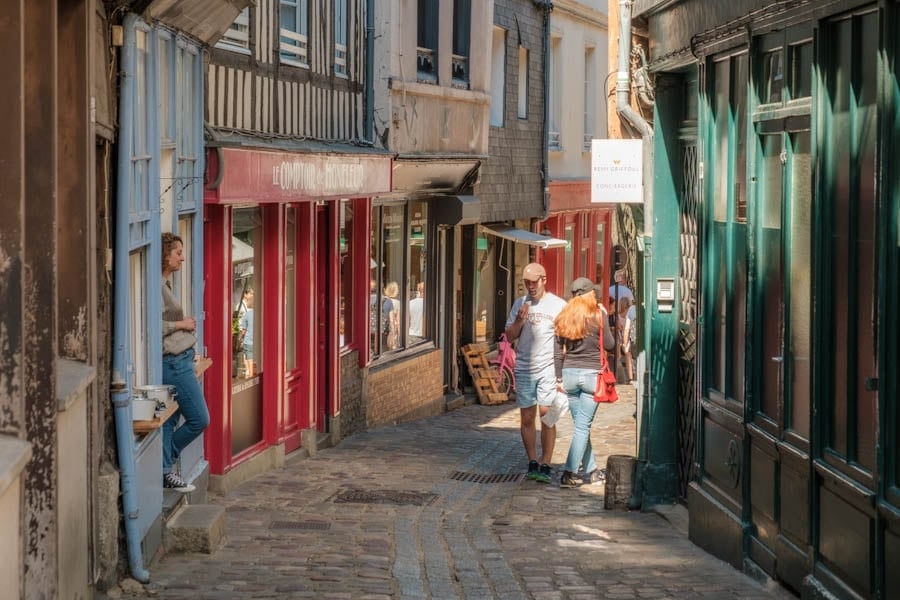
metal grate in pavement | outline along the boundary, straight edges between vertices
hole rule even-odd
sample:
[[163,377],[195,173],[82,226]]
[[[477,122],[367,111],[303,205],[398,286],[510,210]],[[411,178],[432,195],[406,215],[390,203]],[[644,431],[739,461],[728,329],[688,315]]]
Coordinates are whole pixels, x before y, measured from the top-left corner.
[[326,530],[330,529],[330,523],[318,521],[275,521],[270,525],[270,529],[277,530]]
[[475,483],[484,483],[488,484],[495,483],[508,483],[521,481],[523,473],[514,473],[492,474],[463,472],[459,471],[455,471],[450,474],[450,479]]
[[336,494],[333,498],[333,503],[379,504],[410,505],[421,506],[428,505],[437,498],[437,494],[392,490],[375,490],[347,489]]

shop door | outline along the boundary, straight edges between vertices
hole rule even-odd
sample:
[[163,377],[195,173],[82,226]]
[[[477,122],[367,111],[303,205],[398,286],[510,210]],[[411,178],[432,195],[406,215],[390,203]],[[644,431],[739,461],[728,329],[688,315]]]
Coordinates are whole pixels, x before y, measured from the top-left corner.
[[330,233],[329,211],[327,206],[318,206],[316,210],[316,244],[313,264],[314,290],[314,310],[313,319],[315,334],[314,356],[315,390],[314,415],[317,431],[327,432],[327,411],[329,391],[332,387],[332,354],[329,349],[333,347],[330,337],[330,327],[337,315],[330,314],[330,299],[335,295],[330,291],[333,253],[331,249],[335,239]]
[[262,366],[264,362],[263,325],[264,321],[263,274],[263,228],[261,211],[258,207],[237,209],[233,211],[231,242],[232,291],[230,301],[232,323],[231,408],[231,454],[234,458],[263,440],[263,415]]
[[784,131],[786,122],[762,123],[759,144],[756,246],[757,254],[753,315],[754,341],[753,364],[753,403],[749,425],[750,453],[751,558],[771,575],[785,581],[799,591],[802,579],[811,569],[807,559],[810,540],[810,423],[812,283],[811,224],[812,204],[809,117],[790,122],[795,130]]
[[298,355],[303,354],[297,342],[307,338],[299,329],[306,321],[299,317],[302,308],[298,303],[297,284],[302,278],[297,275],[303,270],[298,252],[298,227],[297,208],[288,205],[285,215],[285,239],[284,278],[285,282],[284,315],[284,381],[285,391],[283,429],[285,452],[291,452],[301,445],[301,431],[304,426],[301,418],[304,399],[309,395],[303,391],[308,379],[304,375]]

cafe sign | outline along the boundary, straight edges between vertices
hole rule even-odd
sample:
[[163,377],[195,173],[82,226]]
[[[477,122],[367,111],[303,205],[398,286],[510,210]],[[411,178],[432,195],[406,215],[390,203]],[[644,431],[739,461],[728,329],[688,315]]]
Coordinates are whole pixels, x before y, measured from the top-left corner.
[[391,157],[386,155],[358,155],[308,154],[226,148],[221,151],[219,168],[220,180],[215,188],[217,202],[232,203],[255,202],[290,202],[337,197],[365,197],[391,192]]
[[643,203],[643,172],[642,139],[593,139],[591,146],[591,203]]

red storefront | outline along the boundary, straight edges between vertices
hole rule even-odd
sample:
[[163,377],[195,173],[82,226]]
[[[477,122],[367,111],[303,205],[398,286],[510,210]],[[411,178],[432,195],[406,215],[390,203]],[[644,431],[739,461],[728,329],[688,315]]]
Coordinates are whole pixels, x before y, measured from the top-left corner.
[[205,210],[204,267],[205,351],[214,360],[205,377],[205,392],[211,415],[205,448],[213,477],[210,488],[225,488],[229,483],[216,484],[216,477],[230,474],[239,481],[238,467],[247,466],[247,475],[280,463],[285,455],[331,431],[340,412],[339,356],[356,347],[363,361],[368,337],[369,261],[368,236],[371,196],[391,192],[391,157],[375,153],[304,153],[242,148],[209,148]]
[[609,263],[611,258],[613,218],[615,214],[615,206],[610,204],[593,204],[590,200],[590,181],[560,181],[550,182],[550,214],[547,220],[540,223],[540,233],[568,241],[566,248],[542,250],[541,260],[548,270],[548,287],[561,296],[568,296],[568,287],[575,278],[583,276],[608,287],[611,277]]

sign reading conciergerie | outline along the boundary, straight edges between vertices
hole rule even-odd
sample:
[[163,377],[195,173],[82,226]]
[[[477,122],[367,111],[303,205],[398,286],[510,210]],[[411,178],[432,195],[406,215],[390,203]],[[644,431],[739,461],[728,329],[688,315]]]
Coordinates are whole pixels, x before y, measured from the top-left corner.
[[591,147],[591,203],[643,203],[643,180],[642,139],[593,139]]
[[321,154],[304,154],[227,148],[222,151],[221,180],[216,189],[218,202],[278,202],[335,197],[349,197],[370,196],[391,191],[391,160],[389,156],[364,156]]

